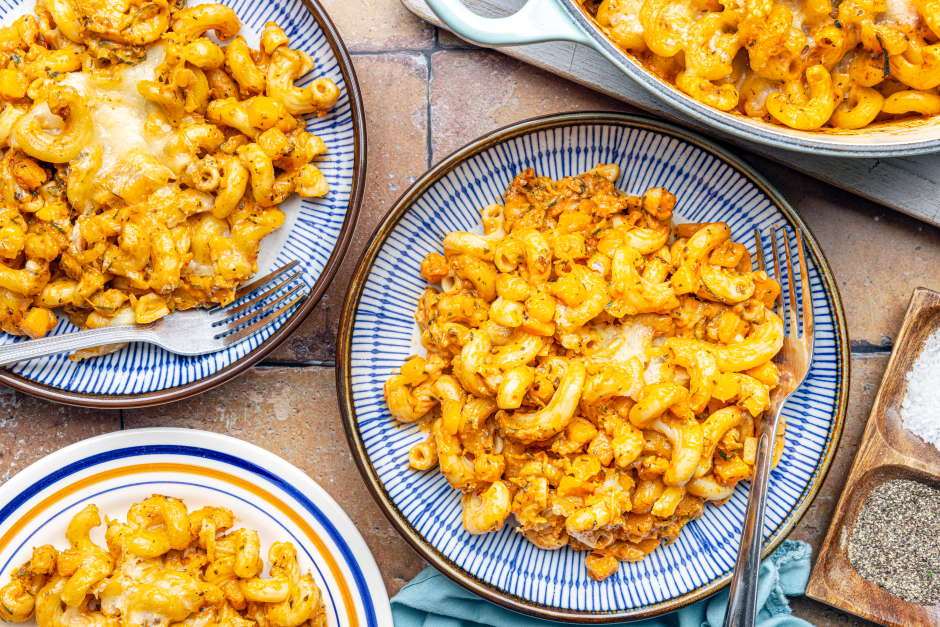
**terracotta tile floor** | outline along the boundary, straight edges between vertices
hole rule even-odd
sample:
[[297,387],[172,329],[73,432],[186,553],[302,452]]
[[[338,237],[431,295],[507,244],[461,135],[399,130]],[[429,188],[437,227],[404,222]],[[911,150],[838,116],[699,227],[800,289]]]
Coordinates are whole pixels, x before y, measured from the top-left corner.
[[[424,562],[397,536],[368,495],[346,446],[336,402],[334,374],[335,336],[345,291],[358,256],[384,213],[414,179],[442,157],[481,134],[514,121],[548,113],[579,110],[630,110],[623,104],[493,52],[476,49],[413,18],[396,0],[324,1],[351,50],[365,98],[369,139],[369,171],[365,198],[352,245],[330,291],[303,326],[262,366],[230,383],[189,401],[143,410],[100,412],[49,404],[0,387],[0,481],[4,481],[45,454],[76,441],[108,431],[149,426],[175,426],[213,430],[239,437],[271,450],[303,469],[333,495],[362,531],[384,575],[390,595],[421,570]],[[818,499],[792,536],[819,547],[846,476],[912,290],[920,285],[940,290],[940,231],[765,160],[749,155],[748,160],[789,197],[817,235],[836,274],[848,318],[852,348],[852,380],[849,411],[840,450]],[[818,626],[871,624],[801,597],[792,601],[795,612]]]

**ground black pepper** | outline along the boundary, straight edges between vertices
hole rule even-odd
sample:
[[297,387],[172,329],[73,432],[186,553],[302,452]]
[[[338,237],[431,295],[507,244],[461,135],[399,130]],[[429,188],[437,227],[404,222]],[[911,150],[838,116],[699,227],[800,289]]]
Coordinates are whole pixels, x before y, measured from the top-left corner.
[[872,490],[858,516],[849,540],[848,557],[858,573],[893,595],[911,603],[927,606],[940,604],[940,491],[915,481],[896,480],[883,483]]

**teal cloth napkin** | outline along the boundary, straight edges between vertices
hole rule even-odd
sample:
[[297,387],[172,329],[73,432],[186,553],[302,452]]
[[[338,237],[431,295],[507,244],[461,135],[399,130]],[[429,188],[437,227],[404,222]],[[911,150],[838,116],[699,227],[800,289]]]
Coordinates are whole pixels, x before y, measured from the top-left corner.
[[[559,624],[516,613],[493,604],[466,590],[429,566],[390,600],[395,627],[501,627],[509,624],[515,627],[545,627]],[[761,566],[758,602],[761,607],[757,622],[759,627],[813,627],[806,621],[792,616],[787,597],[804,594],[810,571],[811,548],[807,543],[787,540]],[[620,623],[632,627],[717,627],[722,624],[730,589],[726,588],[721,592],[702,601],[669,614],[640,622]]]

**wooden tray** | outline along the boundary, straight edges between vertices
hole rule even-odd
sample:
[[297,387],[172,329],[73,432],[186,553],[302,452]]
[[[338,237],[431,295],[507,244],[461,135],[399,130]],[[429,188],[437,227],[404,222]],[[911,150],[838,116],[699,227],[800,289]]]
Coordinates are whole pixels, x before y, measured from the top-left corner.
[[[940,226],[940,204],[936,200],[940,195],[940,153],[901,158],[879,159],[861,159],[826,157],[788,151],[759,144],[721,133],[697,120],[665,104],[630,79],[599,53],[581,44],[558,41],[498,48],[503,53],[677,123],[778,162],[809,175],[936,226]],[[525,0],[463,0],[469,9],[486,17],[503,17],[514,13],[525,4]],[[448,31],[424,0],[400,0],[408,10],[428,22]]]
[[935,488],[940,488],[940,452],[903,428],[899,412],[906,388],[906,375],[919,355],[926,339],[940,328],[940,293],[919,287],[913,295],[844,489],[806,590],[807,596],[873,621],[893,627],[911,627],[919,625],[940,625],[940,606],[926,607],[912,604],[895,597],[859,575],[848,560],[847,545],[857,516],[872,489],[887,481],[902,479],[918,481]]

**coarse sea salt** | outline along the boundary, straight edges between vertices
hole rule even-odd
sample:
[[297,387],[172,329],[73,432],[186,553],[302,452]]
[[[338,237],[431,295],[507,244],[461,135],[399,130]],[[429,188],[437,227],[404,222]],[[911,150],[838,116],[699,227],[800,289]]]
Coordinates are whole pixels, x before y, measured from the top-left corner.
[[904,428],[910,431],[925,441],[940,449],[940,329],[926,340],[921,353],[906,376],[907,388],[901,407],[901,415]]

